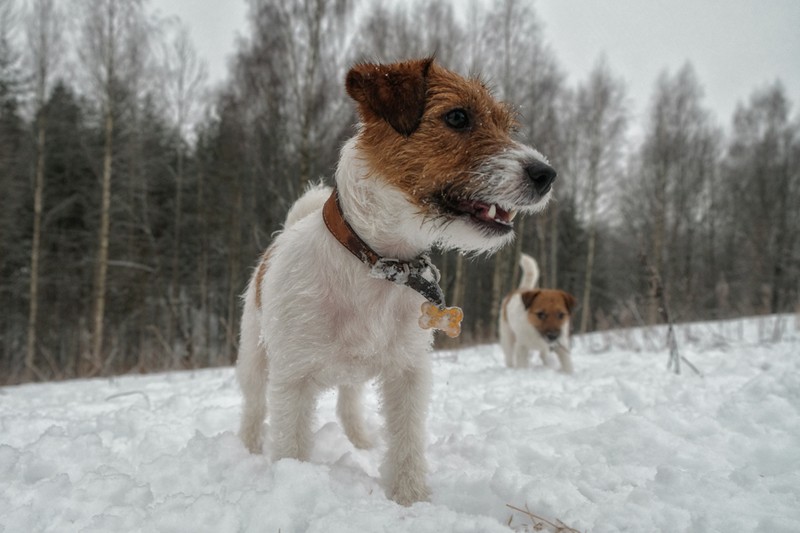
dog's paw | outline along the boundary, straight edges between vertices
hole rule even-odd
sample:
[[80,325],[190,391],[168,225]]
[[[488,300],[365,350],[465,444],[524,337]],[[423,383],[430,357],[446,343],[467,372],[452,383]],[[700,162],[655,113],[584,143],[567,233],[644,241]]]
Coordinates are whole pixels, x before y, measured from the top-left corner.
[[410,506],[414,503],[422,501],[428,501],[430,497],[430,491],[425,484],[418,485],[408,484],[397,484],[392,491],[390,495],[391,499],[397,503],[406,507]]
[[347,433],[348,438],[355,448],[363,450],[368,450],[374,448],[376,443],[376,439],[369,433],[365,431],[360,431],[357,433]]
[[463,311],[457,307],[447,307],[442,309],[428,302],[424,302],[421,308],[421,315],[419,319],[419,326],[423,329],[427,329],[434,328],[442,331],[452,338],[459,336],[461,329],[461,322],[463,318]]
[[245,446],[251,454],[263,454],[263,441],[260,435],[257,436],[249,435],[243,433],[240,434],[240,438]]

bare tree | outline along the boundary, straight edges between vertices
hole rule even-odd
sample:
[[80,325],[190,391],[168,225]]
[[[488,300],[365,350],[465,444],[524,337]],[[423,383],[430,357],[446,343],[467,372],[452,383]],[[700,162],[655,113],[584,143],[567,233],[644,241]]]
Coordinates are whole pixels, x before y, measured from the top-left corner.
[[733,119],[733,135],[725,162],[723,189],[728,192],[727,206],[731,225],[736,230],[730,237],[727,257],[730,263],[736,265],[737,277],[744,277],[749,281],[741,291],[752,303],[764,298],[763,311],[773,313],[792,308],[798,289],[796,282],[800,268],[800,220],[797,207],[800,203],[800,123],[789,116],[790,105],[782,84],[777,83],[752,93],[748,104],[738,106]]
[[25,292],[22,288],[22,280],[16,280],[13,274],[23,267],[28,250],[22,251],[17,246],[23,235],[15,214],[19,204],[26,204],[28,192],[20,170],[25,163],[22,152],[26,127],[20,110],[25,88],[23,82],[25,77],[20,62],[17,38],[19,15],[17,3],[13,0],[0,0],[0,189],[3,193],[0,197],[0,304],[4,310],[0,333],[1,346],[8,350],[9,357],[2,362],[13,374],[23,370],[24,360],[17,355],[22,352],[17,345],[22,317],[22,310],[19,306],[25,304],[16,295],[22,296]]
[[142,36],[132,31],[143,12],[143,0],[79,0],[81,19],[79,53],[89,84],[102,106],[104,144],[101,183],[100,223],[98,230],[98,247],[93,292],[91,352],[88,372],[94,375],[103,369],[103,342],[108,268],[109,264],[109,243],[111,208],[111,187],[114,151],[115,117],[117,111],[118,89],[125,84],[129,61],[137,59],[135,55],[127,53],[140,44],[137,40]]
[[[325,136],[325,125],[319,112],[325,97],[324,88],[332,77],[338,81],[343,75],[345,67],[344,58],[346,26],[349,22],[352,5],[351,0],[310,0],[303,2],[279,2],[277,11],[280,21],[279,31],[285,44],[287,68],[285,72],[291,105],[297,118],[297,129],[294,133],[297,144],[299,171],[298,191],[303,189],[308,182],[315,177],[312,172],[314,155],[317,145]],[[273,2],[261,0],[261,4]]]
[[38,295],[40,252],[46,137],[46,116],[45,103],[50,86],[52,74],[59,56],[59,50],[61,42],[61,15],[55,5],[55,0],[33,0],[28,18],[27,36],[28,40],[28,47],[35,85],[36,132],[36,155],[34,195],[34,214],[31,253],[29,293],[29,308],[25,364],[29,380],[32,374],[41,377],[36,365],[35,356],[37,333]]
[[191,136],[190,128],[197,116],[201,94],[207,75],[206,64],[199,59],[193,46],[188,30],[183,26],[178,26],[174,35],[166,44],[163,56],[163,69],[164,93],[167,105],[172,114],[172,120],[175,126],[174,143],[175,158],[176,162],[174,171],[175,183],[175,207],[174,211],[170,293],[171,324],[169,340],[172,341],[172,331],[177,327],[181,332],[182,339],[187,345],[186,356],[190,364],[192,359],[191,334],[181,320],[180,288],[181,230],[183,209],[183,189],[186,148],[185,143]]
[[[654,267],[661,273],[666,291],[673,291],[672,279],[680,275],[680,259],[684,255],[675,243],[690,245],[693,231],[703,207],[703,192],[707,186],[707,177],[712,174],[707,166],[717,164],[707,151],[709,137],[715,135],[708,113],[701,105],[702,89],[691,65],[687,64],[673,76],[665,72],[659,77],[651,104],[649,122],[639,154],[635,172],[636,179],[631,190],[638,198],[634,207],[638,212],[630,216],[631,222],[641,221],[638,232]],[[655,294],[650,294],[646,314],[649,324],[659,321],[658,300]],[[683,278],[692,278],[685,271]]]
[[588,238],[581,307],[580,332],[588,331],[591,314],[591,296],[598,218],[602,200],[602,194],[612,188],[613,179],[621,173],[621,158],[627,124],[624,83],[614,78],[604,58],[600,58],[585,83],[580,85],[577,92],[573,121],[577,134],[576,156],[579,161],[579,166],[571,177],[578,185],[577,189],[583,191],[579,204],[586,219]]

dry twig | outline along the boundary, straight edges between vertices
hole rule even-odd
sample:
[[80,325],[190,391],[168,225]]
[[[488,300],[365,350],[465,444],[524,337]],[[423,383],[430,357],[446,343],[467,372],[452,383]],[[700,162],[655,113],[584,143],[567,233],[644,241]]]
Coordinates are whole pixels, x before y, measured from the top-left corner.
[[668,327],[667,332],[667,341],[670,353],[667,368],[674,371],[676,374],[680,374],[680,362],[682,361],[688,365],[696,374],[702,377],[701,372],[684,356],[680,355],[675,334],[674,327],[669,310],[661,278],[656,268],[650,265],[646,254],[642,253],[640,259],[642,266],[649,276],[649,282],[654,295],[658,300],[658,310]]
[[[505,505],[513,510],[526,515],[531,521],[531,525],[534,531],[543,531],[545,527],[553,528],[554,533],[581,533],[581,532],[564,524],[561,520],[556,519],[555,523],[541,517],[531,512],[526,505],[524,510],[509,504]],[[508,524],[510,527],[513,516],[509,518]]]

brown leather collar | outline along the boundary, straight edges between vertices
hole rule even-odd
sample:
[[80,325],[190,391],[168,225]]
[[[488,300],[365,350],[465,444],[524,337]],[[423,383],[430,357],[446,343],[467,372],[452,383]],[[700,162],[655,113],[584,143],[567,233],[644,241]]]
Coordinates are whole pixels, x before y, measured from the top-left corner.
[[363,241],[344,218],[343,213],[339,204],[337,188],[334,188],[330,196],[324,205],[323,210],[323,220],[330,233],[356,257],[361,261],[371,266],[375,265],[381,257]]
[[349,251],[363,263],[371,267],[369,277],[384,279],[399,284],[408,286],[419,293],[439,308],[444,308],[444,295],[438,284],[440,277],[439,271],[431,262],[427,254],[423,254],[410,261],[383,258],[361,239],[345,219],[339,202],[337,189],[335,187],[323,207],[322,214],[324,222],[330,233]]

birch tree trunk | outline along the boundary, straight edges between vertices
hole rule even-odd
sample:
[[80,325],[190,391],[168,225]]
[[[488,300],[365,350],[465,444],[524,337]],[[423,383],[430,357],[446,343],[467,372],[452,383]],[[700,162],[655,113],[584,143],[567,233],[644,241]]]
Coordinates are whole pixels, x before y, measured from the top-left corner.
[[116,31],[117,13],[115,0],[106,2],[102,28],[101,47],[103,92],[104,144],[101,189],[100,221],[98,235],[98,249],[95,270],[91,326],[92,327],[90,365],[88,373],[93,376],[103,369],[103,344],[109,250],[110,217],[113,152],[114,119],[113,112],[113,85],[115,78]]
[[37,129],[37,156],[34,195],[34,215],[31,254],[29,293],[29,310],[27,330],[26,357],[25,355],[26,380],[30,380],[34,376],[41,377],[36,365],[35,354],[37,339],[38,289],[42,208],[42,202],[44,183],[45,116],[44,111],[40,110]]
[[591,303],[591,288],[595,255],[596,231],[594,217],[593,215],[590,223],[587,248],[587,258],[584,282],[584,288],[582,300],[581,320],[580,333],[583,334],[589,330],[589,324],[591,317],[590,313]]
[[[90,374],[96,374],[103,369],[103,342],[109,246],[111,191],[114,122],[110,103],[107,103],[105,112],[103,172],[102,177],[101,216],[98,240],[98,252],[95,275],[94,286],[92,320],[91,363]],[[113,59],[110,66],[113,70]]]
[[58,56],[53,43],[59,41],[61,28],[53,0],[34,0],[28,26],[28,35],[29,47],[35,72],[37,120],[35,179],[34,192],[34,214],[31,252],[29,294],[29,307],[25,361],[26,379],[31,379],[34,375],[38,378],[42,377],[37,367],[36,361],[38,301],[40,270],[41,227],[42,223],[45,165],[46,132],[47,120],[45,106],[51,69]]

